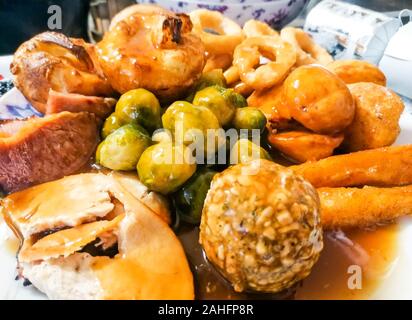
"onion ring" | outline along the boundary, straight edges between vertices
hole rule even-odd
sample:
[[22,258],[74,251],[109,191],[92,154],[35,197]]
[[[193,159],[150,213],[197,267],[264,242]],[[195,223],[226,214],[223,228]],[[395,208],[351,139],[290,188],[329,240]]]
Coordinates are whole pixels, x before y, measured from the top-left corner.
[[297,53],[297,66],[317,63],[322,65],[326,65],[334,61],[333,59],[326,49],[323,48],[314,42],[310,35],[303,31],[302,29],[290,27],[286,27],[281,30],[280,36],[283,40],[288,42],[292,44],[295,48]]
[[263,22],[256,20],[251,19],[253,20],[249,20],[244,24],[243,28],[243,32],[244,34],[247,38],[254,37],[265,36],[269,36],[280,37],[278,32],[271,27],[267,24]]
[[246,98],[251,95],[254,90],[254,89],[249,86],[243,82],[239,81],[240,82],[235,83],[233,87],[233,89],[235,92],[240,94]]
[[223,73],[224,76],[227,84],[230,85],[231,85],[239,81],[240,79],[239,70],[236,66],[232,65]]
[[[232,54],[235,48],[244,38],[241,27],[235,22],[221,14],[220,12],[203,9],[193,10],[189,15],[193,25],[193,30],[201,39],[205,46],[207,53],[218,55],[223,54]],[[215,33],[212,33],[204,30],[210,30]]]
[[[233,63],[239,70],[240,77],[243,82],[254,89],[263,89],[271,87],[284,80],[290,70],[296,62],[296,52],[293,46],[288,43],[270,36],[263,36],[259,37],[246,38],[235,50]],[[260,64],[262,55],[270,61],[263,65]]]

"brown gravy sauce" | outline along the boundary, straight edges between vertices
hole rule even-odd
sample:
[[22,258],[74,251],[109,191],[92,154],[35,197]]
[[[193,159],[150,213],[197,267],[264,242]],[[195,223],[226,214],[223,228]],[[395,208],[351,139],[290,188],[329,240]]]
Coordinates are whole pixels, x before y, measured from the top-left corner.
[[20,246],[20,244],[19,240],[15,237],[11,237],[4,240],[3,243],[4,246],[7,251],[8,252],[14,254],[12,255],[16,255]]
[[[240,293],[234,292],[230,285],[205,258],[201,247],[198,243],[198,228],[183,224],[178,231],[178,236],[183,245],[194,275],[196,291],[196,299],[368,299],[375,291],[397,257],[399,223],[394,223],[389,225],[378,227],[372,230],[353,230],[345,233],[328,231],[324,233],[324,248],[318,261],[308,278],[286,292],[275,294],[262,294]],[[349,290],[347,283],[350,276],[347,269],[352,265],[359,265],[362,269],[362,290]],[[19,247],[19,240],[13,237],[4,241],[4,249],[15,255]]]
[[[318,261],[308,278],[286,292],[275,294],[259,294],[237,293],[233,291],[231,287],[205,258],[198,242],[198,229],[187,225],[179,227],[178,235],[182,242],[194,273],[197,299],[368,299],[375,291],[390,268],[392,263],[396,259],[398,246],[397,237],[399,229],[399,224],[396,223],[378,227],[372,230],[353,230],[345,233],[328,231],[324,233],[324,248]],[[348,268],[352,265],[360,265],[362,272],[362,289],[348,289],[348,280],[352,273],[348,273]]]
[[[179,227],[177,234],[182,243],[191,266],[195,281],[195,298],[200,300],[209,299],[352,299],[368,299],[376,290],[397,257],[399,223],[394,223],[365,230],[353,230],[346,232],[332,232],[328,231],[324,233],[324,248],[319,259],[308,278],[287,291],[276,294],[266,294],[238,293],[233,290],[230,285],[207,260],[198,241],[198,228],[184,223]],[[350,290],[347,285],[350,275],[347,268],[352,265],[359,265],[362,269],[362,289]],[[12,254],[16,254],[20,242],[15,238],[6,240],[5,248]],[[99,166],[89,165],[80,172],[105,172]]]

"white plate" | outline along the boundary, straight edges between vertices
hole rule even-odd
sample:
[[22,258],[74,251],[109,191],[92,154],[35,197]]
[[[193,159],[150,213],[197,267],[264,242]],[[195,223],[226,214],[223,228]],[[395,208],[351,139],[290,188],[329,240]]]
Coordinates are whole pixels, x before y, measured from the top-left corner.
[[[405,219],[400,222],[400,230],[398,234],[398,251],[397,258],[387,272],[378,289],[368,298],[373,299],[403,299],[412,300],[412,223],[411,219]],[[41,293],[31,286],[24,287],[22,281],[16,281],[16,260],[15,255],[10,248],[10,239],[14,237],[0,217],[0,299],[30,299],[37,300],[46,299],[46,296]],[[13,89],[0,98],[0,116],[8,116],[11,114],[6,114],[10,108],[5,109],[6,105],[11,105],[17,108],[19,112],[25,111],[30,114],[29,106],[25,100],[17,89]],[[412,105],[411,101],[405,99],[406,107],[400,121],[401,133],[396,142],[399,145],[412,143]]]

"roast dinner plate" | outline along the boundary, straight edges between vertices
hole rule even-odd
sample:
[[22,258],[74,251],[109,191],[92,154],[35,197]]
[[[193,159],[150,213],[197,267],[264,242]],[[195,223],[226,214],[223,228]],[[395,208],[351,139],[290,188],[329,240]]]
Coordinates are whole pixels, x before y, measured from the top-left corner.
[[[371,230],[354,231],[347,235],[340,232],[326,233],[325,249],[310,276],[304,280],[295,293],[294,298],[302,299],[412,299],[412,226],[412,219],[407,217],[397,221],[392,224]],[[29,284],[17,279],[16,262],[17,241],[12,233],[7,227],[3,220],[0,221],[0,299],[27,299],[40,300],[48,298]],[[34,114],[34,110],[17,89],[15,87],[0,98],[0,118],[26,117]],[[195,274],[196,281],[203,287],[220,289],[213,292],[197,294],[197,298],[239,298],[235,295],[231,295],[231,288],[214,274],[204,274],[200,273]],[[412,143],[412,105],[410,100],[405,99],[406,108],[400,120],[401,132],[396,142],[399,145]],[[190,244],[196,241],[197,231],[193,230],[187,232],[179,231],[179,236],[185,247],[189,261],[193,264],[198,264],[202,254],[200,248],[193,250]],[[361,265],[362,273],[358,283],[352,289],[353,279],[353,266]]]

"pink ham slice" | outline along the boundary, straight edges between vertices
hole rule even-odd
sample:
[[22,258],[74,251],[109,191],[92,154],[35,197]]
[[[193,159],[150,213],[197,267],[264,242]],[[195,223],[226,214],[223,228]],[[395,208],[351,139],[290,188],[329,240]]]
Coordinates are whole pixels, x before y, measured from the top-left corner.
[[85,112],[74,113],[63,112],[57,114],[47,115],[43,118],[32,118],[24,120],[16,120],[0,123],[0,188],[6,192],[14,192],[33,185],[57,179],[77,172],[89,162],[98,142],[98,127],[95,114]]
[[116,103],[116,100],[112,98],[106,98],[94,96],[87,96],[79,94],[69,93],[63,93],[52,90],[50,90],[47,102],[46,109],[46,114],[52,114],[67,111],[75,113],[80,112],[89,112],[95,114],[99,118],[103,119],[110,115],[112,112]]

